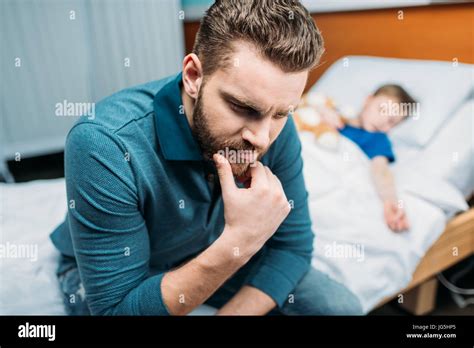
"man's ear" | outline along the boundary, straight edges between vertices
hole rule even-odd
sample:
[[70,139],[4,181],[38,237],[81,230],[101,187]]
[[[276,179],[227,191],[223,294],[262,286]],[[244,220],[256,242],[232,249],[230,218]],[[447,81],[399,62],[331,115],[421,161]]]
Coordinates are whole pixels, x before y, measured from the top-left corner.
[[187,94],[194,99],[197,99],[199,92],[203,79],[202,65],[197,55],[193,53],[186,55],[183,61],[183,86]]

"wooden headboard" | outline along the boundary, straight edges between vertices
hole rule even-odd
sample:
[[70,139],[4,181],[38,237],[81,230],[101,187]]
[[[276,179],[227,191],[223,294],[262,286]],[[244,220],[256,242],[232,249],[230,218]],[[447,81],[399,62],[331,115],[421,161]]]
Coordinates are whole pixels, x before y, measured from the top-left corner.
[[[387,57],[455,61],[474,64],[473,44],[474,40],[473,32],[474,4],[465,4],[441,5],[344,12],[320,13],[312,15],[323,35],[325,42],[326,51],[321,60],[320,66],[312,71],[309,78],[307,88],[314,84],[317,80],[332,63],[338,59],[347,55],[369,55]],[[199,24],[195,22],[185,23],[185,39],[187,52],[191,51]]]

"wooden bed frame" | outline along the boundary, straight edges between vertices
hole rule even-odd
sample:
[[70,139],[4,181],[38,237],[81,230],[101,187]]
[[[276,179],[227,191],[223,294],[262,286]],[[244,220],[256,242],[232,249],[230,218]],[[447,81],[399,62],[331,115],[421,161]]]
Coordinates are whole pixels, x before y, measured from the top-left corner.
[[[474,53],[472,47],[472,19],[474,15],[474,3],[427,5],[426,6],[311,14],[324,36],[326,50],[321,60],[320,66],[313,70],[310,74],[305,92],[312,86],[332,63],[346,55],[366,55],[397,58],[437,60],[474,64]],[[417,268],[409,285],[404,289],[381,302],[380,306],[397,297],[404,308],[417,315],[429,313],[434,307],[437,284],[436,275],[474,253],[474,207],[455,217],[448,223],[444,232],[422,259]],[[191,53],[196,33],[199,27],[199,22],[185,22],[184,28],[186,51]]]
[[421,260],[414,274],[410,283],[406,288],[383,300],[378,306],[380,306],[398,297],[398,301],[403,308],[416,315],[421,315],[429,313],[434,309],[438,282],[437,281],[436,275],[466,258],[474,254],[474,208],[471,209],[454,217],[446,226],[445,230],[439,238],[432,246]]

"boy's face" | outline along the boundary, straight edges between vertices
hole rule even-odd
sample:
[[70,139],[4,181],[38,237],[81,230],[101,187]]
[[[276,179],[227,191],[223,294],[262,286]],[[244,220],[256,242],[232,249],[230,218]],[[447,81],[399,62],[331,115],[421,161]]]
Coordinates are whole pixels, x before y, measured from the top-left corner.
[[404,116],[400,113],[399,100],[396,98],[385,95],[379,95],[375,96],[371,95],[367,99],[360,115],[362,126],[365,130],[372,131],[387,132],[403,120]]
[[219,69],[206,79],[201,85],[194,105],[192,127],[195,135],[201,147],[205,158],[211,159],[213,154],[221,150],[228,150],[242,154],[251,153],[255,156],[243,162],[241,157],[237,157],[238,163],[230,161],[234,175],[241,176],[245,173],[252,162],[261,158],[279,135],[286,123],[289,112],[298,104],[306,83],[308,72],[286,73],[272,63],[262,57],[248,44],[236,42],[234,53],[225,69]]

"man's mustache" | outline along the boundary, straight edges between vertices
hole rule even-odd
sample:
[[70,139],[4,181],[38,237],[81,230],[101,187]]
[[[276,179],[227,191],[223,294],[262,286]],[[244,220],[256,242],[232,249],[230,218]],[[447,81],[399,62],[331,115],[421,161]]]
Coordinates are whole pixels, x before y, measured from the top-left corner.
[[243,142],[245,143],[234,143],[224,144],[223,149],[228,148],[229,150],[238,151],[254,151],[258,150],[251,144],[247,142]]

